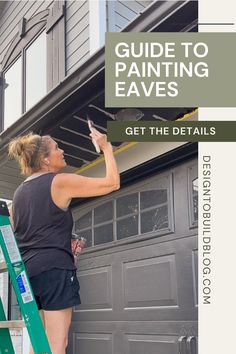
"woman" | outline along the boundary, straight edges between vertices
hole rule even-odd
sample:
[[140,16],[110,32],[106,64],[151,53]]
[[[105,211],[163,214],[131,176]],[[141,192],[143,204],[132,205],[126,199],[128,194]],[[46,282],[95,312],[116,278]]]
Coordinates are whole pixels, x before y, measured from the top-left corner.
[[9,145],[9,156],[15,158],[19,163],[23,174],[30,176],[15,190],[12,208],[12,216],[15,234],[27,270],[38,307],[41,312],[50,346],[53,354],[65,354],[68,340],[68,333],[71,320],[73,306],[80,304],[79,285],[76,275],[76,269],[71,248],[71,237],[73,222],[69,207],[72,197],[88,197],[104,195],[119,188],[119,176],[111,144],[107,141],[107,137],[93,128],[91,138],[98,144],[104,155],[106,168],[105,178],[89,178],[70,173],[58,173],[66,164],[64,157],[64,152],[50,136],[41,136],[31,133],[13,139]]

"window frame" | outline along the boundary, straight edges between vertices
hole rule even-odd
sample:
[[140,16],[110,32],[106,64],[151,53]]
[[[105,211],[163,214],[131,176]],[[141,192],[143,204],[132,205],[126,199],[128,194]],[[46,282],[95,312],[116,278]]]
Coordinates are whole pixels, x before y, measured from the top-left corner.
[[[83,250],[89,253],[104,249],[110,249],[116,246],[149,239],[155,237],[160,237],[174,233],[174,212],[173,189],[173,176],[172,172],[165,172],[156,177],[156,176],[147,178],[145,181],[140,181],[129,187],[113,193],[113,199],[109,196],[100,197],[98,201],[87,203],[84,208],[81,207],[73,211],[74,224],[87,213],[92,212],[92,220],[91,229],[93,235],[94,223],[94,210],[98,207],[100,207],[104,204],[111,201],[114,203],[113,220],[113,241],[112,241],[95,245],[92,235],[92,245]],[[167,189],[167,204],[169,221],[168,219],[168,227],[158,230],[149,231],[144,233],[141,232],[141,219],[142,211],[139,209],[135,215],[138,215],[139,220],[138,221],[138,234],[119,239],[117,239],[117,234],[116,225],[117,221],[126,217],[117,218],[116,213],[116,200],[122,197],[137,193],[139,199],[142,192],[153,190],[163,189]],[[83,230],[78,234],[83,237]],[[82,229],[89,230],[89,226]],[[100,224],[105,225],[108,221]],[[79,232],[74,228],[75,233]]]
[[[39,36],[45,31],[45,27],[44,27],[33,37],[31,39],[24,48],[23,46],[20,51],[17,51],[17,55],[14,59],[10,61],[10,63],[2,72],[2,78],[3,82],[2,89],[2,99],[3,103],[2,112],[2,130],[5,130],[5,119],[4,115],[5,107],[5,100],[4,89],[5,75],[8,71],[16,62],[20,57],[22,61],[21,66],[21,109],[20,116],[14,121],[16,121],[27,111],[26,106],[26,52],[33,42],[36,41]],[[47,77],[47,72],[46,75]],[[46,91],[47,93],[47,88]],[[8,128],[9,124],[7,127]]]
[[[22,19],[19,25],[19,30],[18,32],[12,41],[7,51],[4,56],[2,64],[2,71],[4,72],[8,70],[8,69],[13,63],[20,54],[24,48],[28,46],[30,42],[32,42],[34,38],[36,38],[39,33],[43,31],[46,27],[47,21],[49,14],[49,10],[44,10],[33,17],[27,21],[24,17]],[[21,24],[24,23],[24,25]]]
[[[31,109],[32,105],[31,105],[29,109],[26,109],[26,69],[26,52],[27,50],[38,38],[45,30],[45,28],[43,28],[27,45],[27,46],[23,48],[22,53],[23,62],[22,65],[23,66],[22,69],[22,104],[23,110],[22,114]],[[46,68],[46,83],[47,81],[47,66]],[[46,62],[47,60],[47,47],[46,49]],[[47,46],[47,37],[46,39],[46,48]],[[48,90],[48,89],[46,86],[46,94]]]
[[102,0],[98,1],[89,0],[89,47],[90,55],[92,55],[103,46],[104,46],[105,42],[105,33],[107,30],[107,11],[106,7],[107,5],[106,0]]
[[[2,73],[2,94],[2,103],[3,101],[1,112],[2,110],[2,130],[5,130],[4,124],[5,122],[4,123],[5,116],[4,118],[5,104],[4,93],[5,75],[8,70],[16,63],[19,58],[22,58],[22,52],[20,52],[14,59],[11,63]],[[23,84],[24,80],[23,75],[23,61],[22,59],[21,68],[21,79],[22,77],[21,86],[21,95],[22,93],[21,100],[21,110],[19,118],[23,114],[22,110],[23,106],[23,102],[24,90]]]
[[[21,101],[22,105],[21,110],[21,115],[26,112],[25,81],[25,60],[24,58],[26,50],[37,38],[43,31],[46,31],[46,86],[47,84],[46,94],[57,84],[64,79],[66,74],[65,65],[65,1],[63,0],[58,2],[54,2],[51,8],[49,8],[38,13],[28,20],[24,16],[21,20],[18,26],[18,32],[13,39],[3,58],[0,74],[0,131],[4,131],[4,75],[11,66],[12,66],[19,56],[22,56],[23,60],[22,67],[22,94]],[[52,43],[60,48],[57,52],[57,57],[53,56],[51,49]],[[58,33],[60,33],[60,41],[58,38]],[[64,34],[63,39],[61,35],[62,31]],[[57,36],[57,40],[54,44],[54,40]],[[58,68],[60,62],[60,71]]]

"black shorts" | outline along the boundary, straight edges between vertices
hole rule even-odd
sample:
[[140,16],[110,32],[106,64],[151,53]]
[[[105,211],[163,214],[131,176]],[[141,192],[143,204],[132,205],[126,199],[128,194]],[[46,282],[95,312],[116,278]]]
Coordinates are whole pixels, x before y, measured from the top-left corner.
[[58,269],[56,268],[51,270],[42,272],[41,274],[31,277],[30,280],[31,285],[39,310],[59,310],[71,307],[81,304],[79,292],[80,287],[79,282],[76,275],[76,270]]

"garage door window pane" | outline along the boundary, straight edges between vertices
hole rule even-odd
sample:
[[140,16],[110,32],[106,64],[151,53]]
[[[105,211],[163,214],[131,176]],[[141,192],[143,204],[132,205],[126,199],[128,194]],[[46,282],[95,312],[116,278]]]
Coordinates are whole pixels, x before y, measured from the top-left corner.
[[78,232],[78,235],[85,238],[86,239],[85,248],[87,247],[91,247],[92,245],[92,231],[90,228],[89,230],[85,230],[80,232]]
[[131,237],[137,237],[150,232],[165,230],[169,228],[169,204],[168,189],[163,187],[159,189],[151,189],[133,193],[114,198],[96,207],[76,222],[76,225],[81,236],[88,237],[82,233],[90,229],[89,240],[87,243],[87,247],[91,247],[125,239]]
[[116,203],[117,209],[117,217],[125,216],[126,215],[136,213],[138,212],[138,193],[134,193],[136,194],[131,194],[117,199],[117,205]]
[[198,219],[198,179],[196,179],[192,181],[192,195],[193,211],[193,215],[194,221],[197,221]]
[[76,221],[75,225],[75,229],[79,229],[78,230],[90,227],[92,226],[92,212],[90,212],[88,213],[83,216],[77,221]]
[[141,191],[140,202],[140,209],[142,210],[147,208],[152,207],[156,205],[167,203],[167,190],[165,189],[161,190],[153,190],[142,192]]
[[97,224],[105,222],[113,219],[113,202],[109,202],[100,206],[95,209],[94,210],[94,224]]
[[107,243],[113,241],[113,223],[105,225],[99,227],[95,227],[94,230],[94,245],[97,245]]
[[141,233],[144,233],[159,230],[164,229],[168,227],[168,207],[166,206],[162,206],[146,212],[141,213]]
[[121,239],[136,235],[138,234],[138,215],[134,215],[134,216],[117,221],[117,239]]

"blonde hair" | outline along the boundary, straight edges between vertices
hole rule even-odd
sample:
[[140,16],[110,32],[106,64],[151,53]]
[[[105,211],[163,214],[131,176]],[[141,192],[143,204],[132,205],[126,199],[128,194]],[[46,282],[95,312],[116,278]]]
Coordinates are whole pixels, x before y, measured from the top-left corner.
[[14,158],[19,164],[21,169],[22,174],[27,175],[31,175],[31,174],[40,170],[42,166],[42,157],[48,157],[50,149],[50,144],[49,142],[50,136],[41,136],[37,134],[31,132],[23,136],[19,136],[11,140],[8,147],[8,154],[10,158]]

